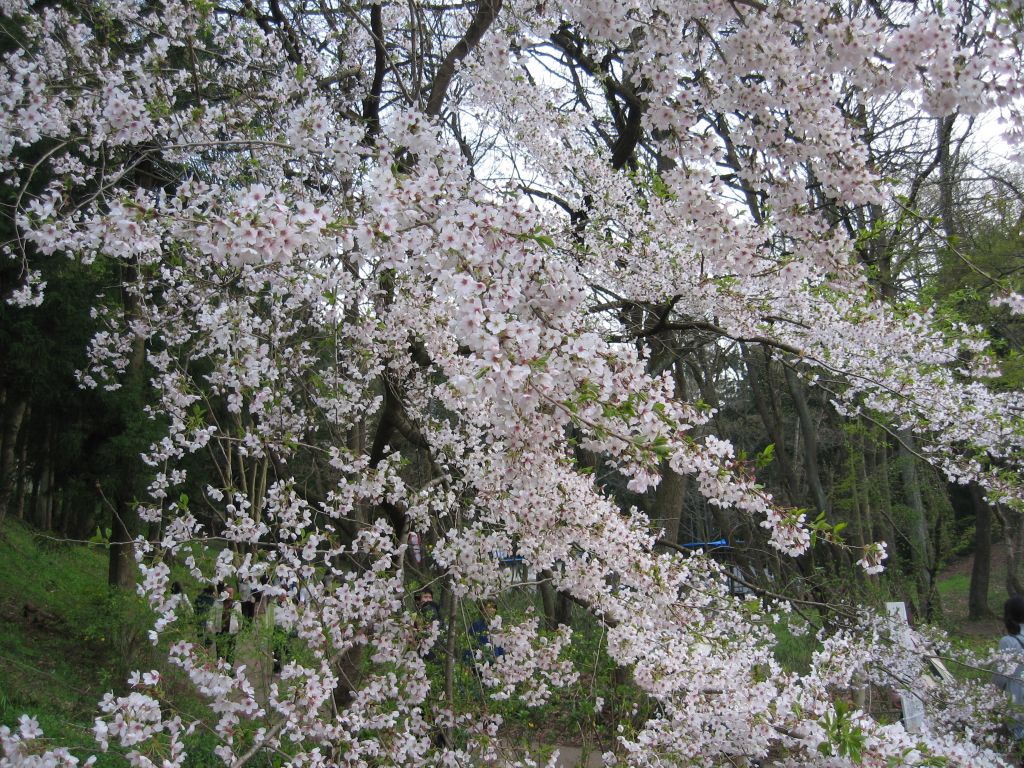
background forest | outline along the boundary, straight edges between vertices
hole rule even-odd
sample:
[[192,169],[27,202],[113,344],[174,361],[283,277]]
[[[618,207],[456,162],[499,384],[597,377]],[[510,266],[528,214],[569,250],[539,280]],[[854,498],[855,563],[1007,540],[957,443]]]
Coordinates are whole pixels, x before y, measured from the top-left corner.
[[[62,744],[82,759],[100,744],[107,765],[452,766],[549,756],[553,744],[579,745],[632,765],[997,765],[1012,752],[1006,699],[988,683],[1002,600],[1024,591],[1024,275],[1024,177],[995,125],[997,109],[1024,133],[1024,26],[1018,9],[999,2],[553,2],[391,3],[202,1],[7,3],[2,10],[0,244],[0,699],[2,749],[19,768]],[[928,729],[901,729],[898,696],[927,676],[932,652],[954,669],[928,698]],[[918,635],[883,618],[884,602],[904,601]],[[234,589],[250,612],[233,628]]]

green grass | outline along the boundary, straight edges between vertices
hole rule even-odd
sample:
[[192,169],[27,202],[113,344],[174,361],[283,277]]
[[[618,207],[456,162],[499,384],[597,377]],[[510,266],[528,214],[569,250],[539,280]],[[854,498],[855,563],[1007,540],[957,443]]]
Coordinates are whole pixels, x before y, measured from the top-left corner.
[[1002,606],[1008,595],[1006,588],[1007,569],[1004,543],[996,542],[993,546],[990,561],[988,605],[992,620],[975,621],[968,619],[968,611],[971,574],[971,561],[965,557],[955,561],[936,576],[936,588],[942,603],[942,626],[955,634],[981,635],[1002,634],[1000,617],[1002,613]]
[[[14,726],[21,714],[36,716],[50,746],[66,746],[82,759],[98,751],[91,732],[94,719],[99,713],[97,703],[106,691],[125,692],[127,674],[133,669],[161,667],[146,635],[153,617],[134,593],[107,587],[107,550],[103,547],[64,543],[9,520],[0,529],[0,724]],[[98,766],[123,766],[124,756],[114,754],[101,756]]]
[[37,536],[21,525],[8,522],[0,532],[0,658],[0,685],[7,707],[44,708],[73,718],[93,709],[116,666],[110,633],[102,620],[110,617],[108,607],[111,598],[106,586],[105,550],[60,544]]
[[940,595],[944,600],[966,598],[969,591],[970,583],[970,577],[966,574],[954,574],[936,581],[936,588]]
[[788,672],[795,672],[801,674],[807,674],[810,670],[813,654],[821,647],[816,637],[813,629],[796,635],[790,631],[788,622],[783,621],[771,628],[777,640],[774,652],[775,657],[779,664]]

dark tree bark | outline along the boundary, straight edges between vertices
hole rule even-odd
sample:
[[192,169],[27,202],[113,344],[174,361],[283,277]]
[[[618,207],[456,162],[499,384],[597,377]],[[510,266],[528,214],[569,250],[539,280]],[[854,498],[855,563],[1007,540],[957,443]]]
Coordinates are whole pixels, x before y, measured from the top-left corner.
[[11,505],[15,510],[16,517],[20,520],[24,520],[25,512],[26,482],[28,481],[28,434],[29,430],[23,426],[28,423],[28,413],[23,423],[16,450],[18,454],[17,464],[18,470],[15,477],[14,494]]
[[817,430],[810,413],[803,384],[792,369],[787,366],[785,372],[788,388],[796,408],[801,435],[803,439],[804,465],[808,485],[815,505],[819,512],[827,512],[829,507],[828,502],[821,479],[818,461],[818,451]]
[[991,553],[991,510],[977,485],[972,484],[970,490],[975,512],[975,542],[969,593],[969,618],[974,619],[986,618],[992,615],[988,602],[990,579]]
[[51,453],[52,431],[52,423],[48,418],[33,473],[33,487],[32,500],[30,505],[31,523],[36,527],[42,530],[50,530],[50,507],[52,499],[52,490],[51,486],[52,474],[52,457]]
[[357,645],[341,655],[340,659],[332,665],[338,677],[338,683],[331,694],[335,704],[340,710],[346,707],[354,701],[355,693],[358,688],[364,654],[364,646]]
[[557,625],[562,625],[571,626],[572,618],[572,608],[573,602],[569,595],[563,591],[559,590],[557,594],[556,611],[555,617]]
[[869,504],[867,482],[863,475],[863,450],[855,435],[848,435],[846,440],[847,466],[846,476],[849,484],[850,510],[850,517],[846,538],[853,546],[861,546],[864,542],[865,517]]
[[[674,544],[678,543],[681,524],[685,508],[685,501],[689,487],[689,477],[676,472],[664,461],[660,469],[661,480],[655,494],[651,510],[651,518],[655,525],[664,529],[663,539]],[[673,344],[668,350],[673,358],[672,364],[675,393],[683,401],[689,400],[684,368],[678,360],[678,351]]]
[[[140,459],[131,446],[131,441],[126,439],[121,451],[120,464],[120,475],[117,479],[113,503],[108,566],[108,585],[129,588],[134,587],[136,576],[134,554],[135,486],[138,480]],[[132,350],[126,373],[126,389],[128,400],[123,407],[129,411],[132,396],[140,396],[144,387],[145,339],[135,338],[132,343]],[[135,264],[125,266],[123,303],[126,329],[131,329],[138,313],[137,299],[131,290],[136,280],[137,272]],[[123,428],[126,433],[130,431],[131,420],[137,418],[139,414],[126,412],[123,416]]]
[[131,588],[135,583],[135,573],[133,551],[133,537],[128,521],[133,512],[130,507],[130,502],[119,498],[112,512],[111,533],[109,547],[108,570],[108,584],[112,586]]
[[540,571],[538,588],[540,592],[544,613],[544,625],[547,630],[556,631],[561,624],[569,625],[571,621],[572,598],[561,590],[556,590],[553,584],[553,573],[549,570]]
[[796,478],[792,463],[785,441],[784,427],[775,410],[771,408],[770,400],[765,393],[765,386],[770,390],[772,386],[769,374],[769,362],[766,358],[764,369],[764,382],[760,380],[762,369],[747,345],[741,345],[741,350],[755,407],[772,443],[775,447],[775,460],[780,471],[782,485],[788,502],[792,505],[797,505]]
[[24,399],[19,399],[8,408],[2,438],[2,451],[0,451],[0,523],[5,518],[17,484],[17,447],[22,425],[28,409],[28,402]]
[[473,17],[462,38],[449,52],[439,67],[432,84],[425,111],[430,117],[440,115],[449,86],[458,65],[478,44],[497,16],[502,6],[502,0],[480,0]]
[[920,613],[926,621],[931,621],[933,610],[933,589],[932,576],[933,550],[926,512],[921,494],[920,479],[917,469],[915,451],[915,442],[909,430],[902,430],[899,435],[898,445],[904,500],[911,516],[908,533],[913,549],[914,569],[919,583]]
[[892,515],[892,491],[889,481],[890,474],[889,447],[888,442],[882,442],[878,445],[874,458],[874,476],[882,480],[874,485],[878,492],[878,503],[879,515],[876,519],[876,525],[873,530],[875,540],[894,541],[896,536]]
[[1006,563],[1007,569],[1005,585],[1008,595],[1019,595],[1024,594],[1024,514],[1004,505],[1000,505],[998,509],[1003,525],[1004,536],[1006,543]]
[[867,438],[862,434],[860,440],[856,442],[856,455],[855,468],[857,485],[859,489],[860,505],[860,512],[859,529],[856,533],[857,538],[853,543],[859,547],[878,538],[874,532],[875,528],[873,505],[873,484],[868,469],[868,451]]
[[366,124],[366,138],[368,144],[379,134],[380,125],[379,116],[380,100],[387,63],[387,53],[384,43],[384,36],[382,4],[378,3],[371,6],[370,27],[374,42],[374,73],[370,91],[363,101],[363,113]]
[[538,588],[540,593],[544,615],[544,622],[545,628],[552,631],[557,630],[558,626],[558,618],[556,604],[556,595],[552,582],[553,574],[548,570],[543,570],[538,575]]
[[673,544],[678,543],[680,526],[684,505],[685,498],[688,488],[688,478],[672,470],[667,464],[663,464],[661,471],[661,480],[656,491],[651,510],[652,521],[655,525],[664,529],[663,538]]

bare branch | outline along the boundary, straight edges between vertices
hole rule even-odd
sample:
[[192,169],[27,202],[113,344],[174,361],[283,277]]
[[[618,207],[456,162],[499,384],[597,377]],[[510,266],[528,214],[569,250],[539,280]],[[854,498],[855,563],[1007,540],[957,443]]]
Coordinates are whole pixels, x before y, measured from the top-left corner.
[[496,18],[502,6],[502,0],[480,0],[475,14],[462,38],[449,52],[441,64],[433,82],[425,111],[430,116],[438,116],[440,112],[457,64],[463,60],[476,46]]

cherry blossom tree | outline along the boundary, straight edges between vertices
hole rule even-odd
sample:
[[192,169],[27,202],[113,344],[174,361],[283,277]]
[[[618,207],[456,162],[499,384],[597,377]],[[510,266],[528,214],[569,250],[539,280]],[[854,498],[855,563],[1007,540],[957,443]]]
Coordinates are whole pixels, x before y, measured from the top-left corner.
[[[979,483],[994,503],[1022,503],[1020,396],[985,386],[997,373],[976,328],[943,328],[925,309],[907,314],[874,296],[850,235],[827,214],[837,206],[882,204],[893,191],[872,169],[862,136],[837,103],[843,89],[934,116],[1002,112],[1009,142],[1024,142],[1020,117],[1022,29],[996,4],[898,8],[888,15],[803,1],[394,3],[187,1],[50,4],[6,0],[1,156],[17,235],[5,250],[24,267],[24,283],[6,300],[31,305],[46,291],[32,258],[59,253],[80,261],[111,260],[125,265],[122,312],[101,305],[83,386],[115,389],[145,368],[156,398],[149,414],[167,429],[143,456],[153,479],[137,513],[161,533],[136,545],[141,591],[158,615],[151,637],[208,703],[219,758],[237,767],[266,752],[295,765],[459,765],[499,758],[502,723],[491,706],[458,706],[455,676],[460,608],[515,588],[494,553],[516,551],[536,574],[604,626],[607,651],[649,703],[644,718],[623,717],[616,759],[632,765],[720,764],[740,755],[787,765],[998,763],[985,715],[997,700],[966,684],[933,699],[931,727],[914,735],[844,703],[842,689],[874,679],[910,683],[922,673],[921,640],[866,613],[826,636],[808,674],[787,673],[775,659],[772,627],[787,602],[746,603],[730,597],[713,560],[654,549],[659,533],[639,509],[622,510],[579,462],[578,450],[599,456],[638,492],[657,486],[664,471],[691,478],[709,502],[756,519],[779,551],[797,555],[819,537],[841,544],[839,532],[775,501],[729,444],[708,431],[709,410],[680,396],[645,342],[663,330],[698,327],[718,337],[766,345],[787,355],[812,385],[827,371],[836,409],[886,420],[955,481]],[[261,691],[252,665],[175,637],[184,609],[169,587],[171,563],[184,563],[198,581],[259,587],[301,649]],[[576,682],[570,626],[550,632],[535,618],[497,614],[486,625],[499,655],[475,657],[484,699],[538,706]],[[182,765],[195,722],[165,706],[160,672],[134,675],[128,696],[107,695],[94,729],[100,749],[117,745],[134,765]],[[17,731],[2,730],[5,765],[71,764],[67,751],[40,752],[38,725],[26,717]],[[446,616],[424,627],[411,602],[413,581],[446,591]],[[884,541],[852,553],[870,574],[882,568]],[[410,533],[426,544],[422,567],[409,554]]]

